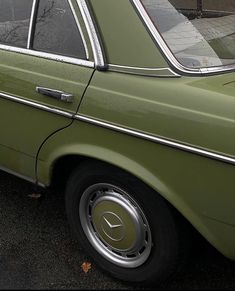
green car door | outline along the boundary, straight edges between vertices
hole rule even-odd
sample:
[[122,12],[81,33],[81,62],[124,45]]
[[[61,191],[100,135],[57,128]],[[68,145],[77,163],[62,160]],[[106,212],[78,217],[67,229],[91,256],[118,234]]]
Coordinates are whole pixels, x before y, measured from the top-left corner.
[[26,177],[30,180],[35,180],[35,158],[40,147],[47,137],[59,130],[70,125],[78,108],[84,92],[94,71],[94,64],[90,58],[90,48],[86,43],[87,37],[78,7],[76,6],[76,2],[64,0],[28,0],[14,1],[1,0],[0,23],[0,122],[1,126],[0,145],[0,168]]

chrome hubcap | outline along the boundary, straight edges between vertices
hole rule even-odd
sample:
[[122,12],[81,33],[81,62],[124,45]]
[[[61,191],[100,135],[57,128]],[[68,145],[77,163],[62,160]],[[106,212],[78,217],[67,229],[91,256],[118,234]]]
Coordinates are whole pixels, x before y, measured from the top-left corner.
[[143,264],[149,256],[151,249],[152,241],[150,229],[146,217],[137,203],[126,192],[119,188],[110,184],[105,184],[96,184],[86,189],[81,198],[79,209],[80,220],[84,231],[92,246],[103,256],[108,260],[116,265],[131,268],[137,267]]

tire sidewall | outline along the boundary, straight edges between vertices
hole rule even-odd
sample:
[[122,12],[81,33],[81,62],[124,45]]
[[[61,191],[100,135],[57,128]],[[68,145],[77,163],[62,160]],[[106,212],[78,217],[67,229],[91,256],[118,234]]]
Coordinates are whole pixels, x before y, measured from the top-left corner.
[[[103,270],[107,271],[116,278],[126,281],[139,282],[144,282],[161,281],[170,273],[170,269],[174,264],[175,259],[177,252],[177,235],[175,228],[174,221],[165,201],[155,192],[138,180],[129,175],[117,170],[91,166],[86,169],[75,171],[68,183],[66,191],[66,209],[69,223],[75,236],[90,255]],[[87,238],[80,221],[79,210],[80,200],[85,190],[89,187],[99,183],[110,184],[122,189],[137,203],[146,217],[150,227],[152,239],[152,246],[150,255],[144,264],[136,268],[126,268],[115,265],[106,259],[95,249]]]

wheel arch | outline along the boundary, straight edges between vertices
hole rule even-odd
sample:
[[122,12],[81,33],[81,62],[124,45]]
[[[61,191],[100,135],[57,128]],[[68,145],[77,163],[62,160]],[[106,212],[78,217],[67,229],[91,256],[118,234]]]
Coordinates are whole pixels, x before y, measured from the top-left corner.
[[190,206],[185,203],[182,198],[164,183],[161,178],[152,173],[150,170],[143,165],[118,152],[113,151],[104,148],[91,145],[81,145],[71,146],[58,150],[50,159],[49,165],[47,165],[48,186],[54,186],[60,181],[59,185],[64,187],[67,179],[73,171],[84,163],[89,162],[97,162],[109,165],[110,166],[115,167],[132,175],[152,189],[158,194],[188,221],[198,229],[204,228],[200,220],[200,219]]
[[[46,175],[40,175],[42,172],[40,168],[40,161],[39,161],[37,170],[38,176],[38,180],[47,186],[52,186],[59,181],[65,182],[70,173],[85,162],[94,162],[106,164],[117,168],[130,174],[134,176],[151,188],[153,189],[167,200],[169,200],[168,196],[175,196],[172,192],[165,184],[161,179],[149,171],[149,169],[143,165],[123,154],[106,148],[90,145],[72,145],[74,146],[63,147],[57,150],[50,155],[49,161],[44,168],[43,166],[43,171],[46,171]],[[43,182],[41,178],[45,180]]]
[[[92,161],[102,162],[125,171],[138,179],[159,194],[174,209],[194,228],[213,245],[222,252],[224,248],[221,244],[221,239],[216,234],[208,225],[203,217],[190,206],[190,204],[186,203],[175,189],[171,189],[161,178],[161,177],[152,172],[143,164],[139,163],[135,160],[125,155],[125,153],[117,152],[108,148],[91,144],[81,144],[65,144],[59,148],[51,150],[47,148],[46,152],[42,152],[42,159],[38,161],[38,174],[39,182],[43,183],[47,186],[52,186],[54,181],[65,181],[71,172],[80,165],[85,162]],[[43,164],[43,160],[48,162]]]

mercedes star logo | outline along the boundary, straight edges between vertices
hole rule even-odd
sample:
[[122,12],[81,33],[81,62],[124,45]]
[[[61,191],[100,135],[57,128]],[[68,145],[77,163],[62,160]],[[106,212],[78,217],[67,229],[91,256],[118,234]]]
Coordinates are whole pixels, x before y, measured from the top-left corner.
[[121,241],[124,237],[125,227],[123,222],[119,216],[112,212],[105,212],[101,217],[101,228],[104,234],[113,241],[117,241],[115,242]]

